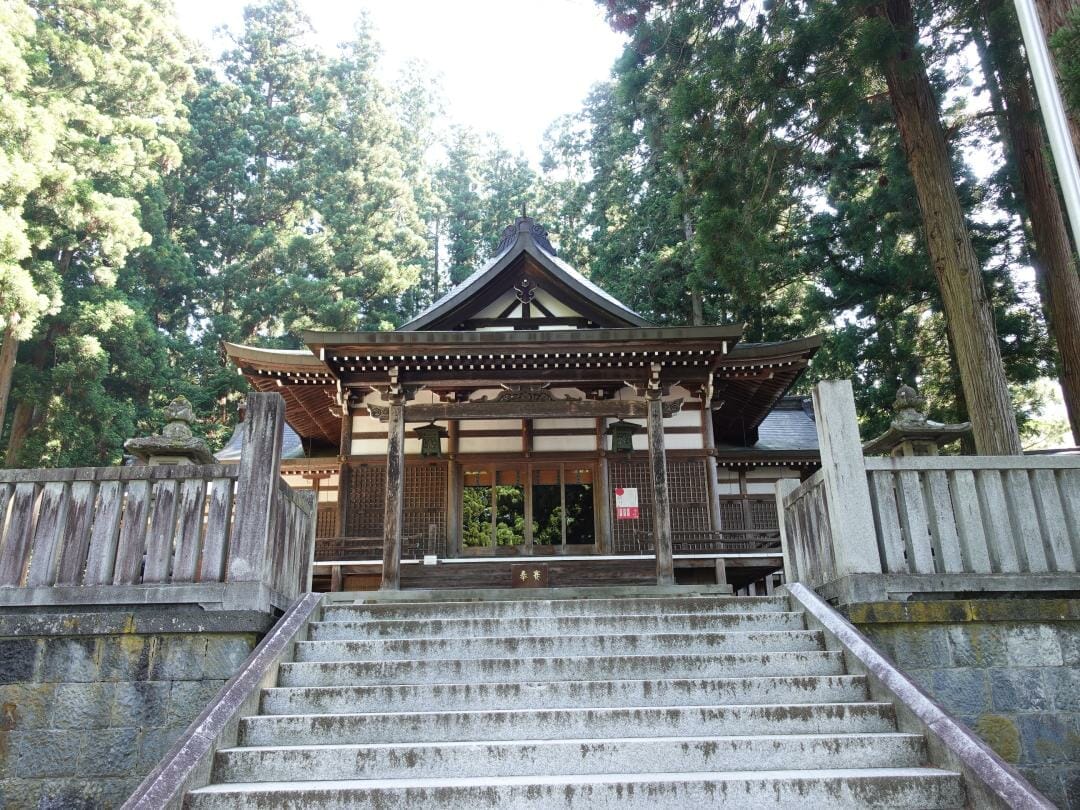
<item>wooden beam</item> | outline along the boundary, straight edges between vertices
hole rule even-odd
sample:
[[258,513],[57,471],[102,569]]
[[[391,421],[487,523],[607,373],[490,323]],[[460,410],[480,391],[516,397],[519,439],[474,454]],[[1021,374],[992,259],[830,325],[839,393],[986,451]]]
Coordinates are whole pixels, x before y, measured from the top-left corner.
[[477,329],[487,327],[502,327],[511,326],[516,329],[537,329],[541,326],[555,326],[575,328],[588,328],[593,324],[589,319],[582,317],[526,317],[514,318],[503,316],[494,318],[472,318],[463,322],[461,329]]
[[[649,411],[649,403],[632,400],[578,400],[555,400],[527,402],[473,401],[457,403],[436,403],[425,405],[412,405],[404,407],[404,422],[422,422],[469,419],[594,418],[647,418]],[[681,410],[682,399],[657,403],[663,417],[673,416]],[[382,405],[366,404],[369,415],[384,422],[389,418],[389,407]]]

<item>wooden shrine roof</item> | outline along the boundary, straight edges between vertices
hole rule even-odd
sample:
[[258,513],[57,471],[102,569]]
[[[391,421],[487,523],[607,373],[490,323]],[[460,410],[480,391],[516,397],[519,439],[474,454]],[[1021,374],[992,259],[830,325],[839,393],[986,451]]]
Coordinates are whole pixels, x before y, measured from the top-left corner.
[[756,443],[761,422],[797,379],[822,341],[819,337],[768,344],[740,344],[742,326],[655,327],[557,257],[544,229],[524,216],[506,229],[494,259],[420,315],[394,331],[333,332],[305,331],[299,334],[308,350],[270,350],[225,343],[230,358],[258,391],[279,391],[285,397],[287,420],[300,435],[336,446],[340,435],[340,400],[346,393],[358,398],[388,385],[392,369],[400,385],[429,388],[440,396],[502,386],[551,386],[579,388],[590,398],[609,399],[625,385],[642,387],[657,368],[662,386],[680,385],[694,393],[709,389],[717,442],[747,447]]
[[502,293],[507,278],[515,279],[536,275],[555,288],[583,315],[587,314],[590,324],[600,327],[649,326],[648,321],[596,285],[557,255],[543,227],[530,218],[522,217],[505,229],[494,257],[473,274],[420,314],[400,327],[398,332],[408,332],[462,328],[463,324],[477,300],[486,301],[486,294],[493,289]]
[[740,327],[645,327],[618,329],[539,331],[302,333],[304,340],[325,359],[310,352],[260,349],[227,344],[225,350],[256,389],[279,392],[285,397],[288,422],[303,436],[332,444],[338,441],[341,420],[335,397],[338,385],[361,394],[388,381],[389,368],[399,368],[399,382],[439,390],[463,390],[511,384],[555,384],[611,393],[627,383],[644,384],[653,363],[662,364],[661,381],[696,391],[713,379],[712,409],[717,442],[741,446],[754,445],[760,423],[801,374],[821,342],[821,337],[766,344],[737,344]]
[[284,350],[256,348],[225,342],[224,349],[229,357],[253,387],[260,392],[278,392],[284,397],[286,408],[286,421],[303,439],[312,439],[337,447],[340,439],[340,412],[336,405],[337,379],[325,364],[308,350]]

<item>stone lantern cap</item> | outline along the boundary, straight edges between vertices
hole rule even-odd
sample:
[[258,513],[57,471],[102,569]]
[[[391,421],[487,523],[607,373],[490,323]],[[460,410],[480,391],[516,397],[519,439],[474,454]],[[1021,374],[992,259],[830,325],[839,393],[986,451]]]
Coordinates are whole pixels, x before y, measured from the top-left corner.
[[203,439],[193,436],[190,426],[195,420],[195,414],[190,402],[185,397],[179,396],[167,405],[163,411],[166,418],[166,424],[161,434],[143,438],[133,438],[125,441],[124,450],[146,464],[214,464],[215,460],[207,444]]
[[893,408],[896,414],[886,432],[863,445],[863,452],[868,455],[888,454],[904,456],[919,455],[937,455],[940,446],[962,438],[973,431],[969,422],[949,424],[929,420],[925,412],[926,401],[914,387],[904,384],[898,389]]

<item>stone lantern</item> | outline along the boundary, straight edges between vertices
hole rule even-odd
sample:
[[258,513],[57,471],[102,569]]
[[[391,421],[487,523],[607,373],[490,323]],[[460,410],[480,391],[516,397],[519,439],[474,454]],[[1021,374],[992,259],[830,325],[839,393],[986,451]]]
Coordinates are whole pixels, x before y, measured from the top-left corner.
[[929,420],[925,412],[926,401],[913,387],[905,384],[900,386],[893,406],[895,415],[887,432],[863,445],[864,454],[871,455],[888,454],[894,457],[917,456],[937,456],[941,446],[960,439],[972,431],[970,423],[945,424]]
[[125,451],[137,458],[140,463],[154,465],[211,464],[216,461],[204,439],[193,436],[190,426],[195,420],[195,415],[190,402],[181,396],[174,399],[164,410],[166,425],[161,434],[142,438],[135,438],[127,440],[124,445]]

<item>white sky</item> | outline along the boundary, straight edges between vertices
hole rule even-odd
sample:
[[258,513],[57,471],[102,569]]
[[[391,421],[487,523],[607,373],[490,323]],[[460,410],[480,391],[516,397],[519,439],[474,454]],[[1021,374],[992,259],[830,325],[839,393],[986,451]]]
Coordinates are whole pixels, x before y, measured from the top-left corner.
[[[395,0],[301,0],[315,28],[318,43],[330,52],[338,42],[348,39],[357,15],[366,9],[384,53],[384,76],[390,80],[409,59],[423,60],[440,79],[447,105],[446,123],[464,123],[481,132],[494,132],[513,151],[522,151],[535,163],[543,131],[557,116],[577,111],[592,85],[608,77],[613,62],[621,52],[622,38],[606,26],[600,5],[593,0],[550,0],[529,4],[507,0]],[[216,55],[224,42],[213,33],[222,24],[239,31],[245,0],[174,0],[182,29]]]

